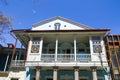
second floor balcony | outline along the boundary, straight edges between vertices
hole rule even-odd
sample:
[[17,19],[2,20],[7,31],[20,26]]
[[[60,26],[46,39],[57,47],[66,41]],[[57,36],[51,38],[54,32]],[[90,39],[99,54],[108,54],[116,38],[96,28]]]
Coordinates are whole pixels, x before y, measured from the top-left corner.
[[[102,66],[101,61],[92,61],[91,58],[91,54],[75,54],[77,55],[73,54],[57,54],[57,56],[54,54],[42,54],[41,56],[41,60],[39,61],[31,61],[17,60],[13,60],[11,66],[14,67],[23,67],[28,66],[32,67],[39,66],[72,66],[70,67],[75,66],[82,66],[86,67],[95,66],[99,66],[100,68],[101,64]],[[102,61],[102,62],[104,66],[108,66],[107,61]]]
[[67,62],[81,61],[91,61],[91,55],[89,54],[76,54],[76,58],[74,54],[57,54],[57,56],[54,55],[56,54],[42,54],[41,57],[41,61],[46,62],[54,62],[52,61],[64,62],[69,61]]

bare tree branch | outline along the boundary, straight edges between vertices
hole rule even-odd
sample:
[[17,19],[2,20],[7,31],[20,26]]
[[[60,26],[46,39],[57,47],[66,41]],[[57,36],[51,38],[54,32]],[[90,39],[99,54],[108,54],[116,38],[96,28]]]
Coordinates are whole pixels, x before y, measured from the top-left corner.
[[0,12],[0,34],[1,36],[3,32],[8,29],[10,30],[12,27],[12,18],[9,17],[2,14],[2,12]]

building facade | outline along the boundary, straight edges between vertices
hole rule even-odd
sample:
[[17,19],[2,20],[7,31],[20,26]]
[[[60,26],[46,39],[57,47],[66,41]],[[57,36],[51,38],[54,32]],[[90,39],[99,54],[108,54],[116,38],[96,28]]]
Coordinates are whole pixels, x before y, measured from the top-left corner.
[[13,76],[9,77],[10,80],[111,80],[109,72],[109,66],[107,60],[106,52],[104,42],[104,37],[107,32],[111,30],[107,29],[97,29],[75,22],[62,17],[57,16],[34,24],[33,25],[32,29],[14,30],[11,31],[21,42],[27,50],[26,55],[26,57],[24,61],[20,60],[17,60],[13,59],[11,65],[11,70]]
[[111,35],[107,35],[105,39],[106,44],[106,48],[109,62],[110,67],[113,80],[120,80],[120,35],[115,35],[109,34]]
[[[1,45],[0,46],[0,80],[10,80],[10,77],[12,77],[11,73],[9,76],[9,72],[13,73],[11,72],[13,71],[9,69],[11,69],[10,66],[12,62],[10,61],[13,60],[17,60],[15,61],[20,60],[21,60],[21,61],[26,59],[26,50],[23,48],[14,48],[16,47],[12,44],[8,44],[7,47],[5,47]],[[13,57],[13,51],[15,53]]]

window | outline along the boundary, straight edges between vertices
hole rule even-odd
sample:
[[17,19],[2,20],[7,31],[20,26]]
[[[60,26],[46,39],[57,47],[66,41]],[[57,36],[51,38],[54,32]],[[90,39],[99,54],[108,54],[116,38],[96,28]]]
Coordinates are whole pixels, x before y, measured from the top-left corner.
[[49,52],[47,53],[54,54],[55,53],[55,49],[49,49]]
[[36,80],[35,76],[32,80]]
[[32,40],[32,44],[40,44],[40,37],[33,37]]
[[92,37],[93,47],[93,52],[96,53],[101,53],[102,52],[101,41],[100,36],[94,36]]
[[100,40],[100,36],[93,36],[92,39],[94,41],[99,41]]
[[39,53],[39,45],[32,45],[31,49],[31,53]]
[[120,75],[118,74],[115,75],[116,79],[116,80],[120,80]]
[[101,45],[93,45],[93,52],[96,53],[101,53],[102,52]]
[[39,53],[40,41],[40,37],[33,37],[32,40],[31,53]]
[[112,48],[110,49],[111,53],[112,62],[115,68],[116,66],[117,68],[117,64],[116,59],[114,53],[114,49]]
[[53,78],[52,77],[48,77],[44,80],[53,80]]
[[116,51],[119,63],[120,65],[120,48],[116,48]]
[[20,80],[17,78],[11,78],[11,80]]
[[98,77],[98,79],[96,80],[104,80],[104,77]]
[[48,78],[45,80],[54,80],[52,78]]
[[118,41],[118,37],[116,36],[113,37],[115,42]]
[[78,80],[89,80],[86,78],[81,78]]
[[59,23],[55,23],[54,26],[55,26],[55,30],[60,30],[60,28],[61,24]]
[[100,80],[104,80],[102,79],[97,79]]
[[108,41],[111,42],[112,40],[112,36],[108,36]]

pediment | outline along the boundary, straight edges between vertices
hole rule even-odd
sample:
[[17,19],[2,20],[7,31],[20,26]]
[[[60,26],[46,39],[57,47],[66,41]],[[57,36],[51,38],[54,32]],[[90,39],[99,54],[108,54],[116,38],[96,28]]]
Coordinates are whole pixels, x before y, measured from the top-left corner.
[[76,22],[70,20],[59,16],[58,16],[51,18],[37,23],[33,24],[32,30],[81,30],[94,29],[90,27]]

